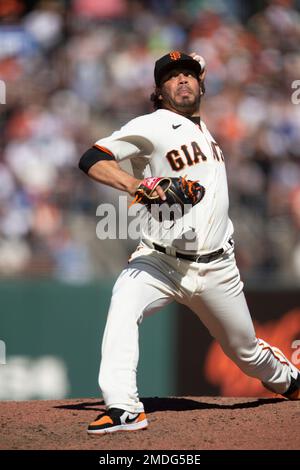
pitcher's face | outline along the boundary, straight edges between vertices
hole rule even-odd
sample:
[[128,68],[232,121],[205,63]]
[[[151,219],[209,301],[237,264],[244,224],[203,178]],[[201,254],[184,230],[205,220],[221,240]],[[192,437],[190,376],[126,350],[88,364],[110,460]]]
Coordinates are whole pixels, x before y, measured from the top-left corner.
[[164,107],[178,113],[183,114],[191,115],[199,111],[200,99],[201,98],[199,82],[196,73],[190,70],[182,68],[178,68],[167,73],[163,78],[161,84],[161,97],[163,101]]

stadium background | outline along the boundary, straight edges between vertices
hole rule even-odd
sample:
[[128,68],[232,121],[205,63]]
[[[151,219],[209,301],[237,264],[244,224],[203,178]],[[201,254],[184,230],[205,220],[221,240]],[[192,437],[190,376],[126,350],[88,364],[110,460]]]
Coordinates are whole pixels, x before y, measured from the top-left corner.
[[[7,88],[0,105],[0,296],[1,300],[0,339],[6,347],[6,365],[0,365],[0,400],[38,399],[98,396],[97,373],[100,356],[100,344],[113,282],[137,242],[130,240],[99,240],[96,236],[96,208],[100,203],[113,202],[117,208],[120,193],[90,180],[78,170],[78,158],[97,139],[108,134],[136,115],[151,112],[149,97],[153,87],[153,62],[169,50],[196,51],[206,58],[208,70],[202,116],[225,154],[231,203],[230,215],[235,225],[236,256],[246,288],[246,295],[260,336],[281,348],[297,366],[300,362],[300,164],[300,105],[292,102],[293,82],[300,79],[300,2],[288,0],[264,1],[221,0],[209,1],[146,0],[142,1],[116,0],[31,1],[7,0],[0,3],[0,78]],[[191,394],[253,396],[266,394],[257,381],[245,377],[225,358],[193,315],[179,306],[174,305],[144,322],[141,328],[140,392],[142,396]]]

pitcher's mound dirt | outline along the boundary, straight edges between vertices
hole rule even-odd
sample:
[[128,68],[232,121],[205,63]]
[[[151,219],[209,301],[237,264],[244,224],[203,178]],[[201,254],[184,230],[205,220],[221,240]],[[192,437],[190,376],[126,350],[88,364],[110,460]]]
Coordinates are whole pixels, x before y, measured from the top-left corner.
[[86,432],[87,425],[104,409],[103,402],[98,399],[79,399],[55,401],[0,402],[0,449],[68,449],[141,450],[154,449],[158,450],[225,449],[300,449],[300,401],[294,402],[278,398],[231,398],[209,397],[185,397],[183,398],[147,398],[143,399],[149,423],[149,429],[135,432],[124,432],[101,436],[89,436]]

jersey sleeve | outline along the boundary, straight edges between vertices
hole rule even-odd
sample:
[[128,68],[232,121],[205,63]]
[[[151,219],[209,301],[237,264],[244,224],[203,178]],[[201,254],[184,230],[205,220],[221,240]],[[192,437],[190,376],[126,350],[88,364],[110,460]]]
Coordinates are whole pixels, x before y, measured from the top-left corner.
[[94,143],[94,147],[111,152],[114,157],[118,161],[139,157],[143,157],[146,159],[150,159],[154,147],[151,138],[150,132],[147,132],[147,122],[143,122],[142,118],[136,118],[125,125],[119,130],[112,133],[109,137],[103,138]]

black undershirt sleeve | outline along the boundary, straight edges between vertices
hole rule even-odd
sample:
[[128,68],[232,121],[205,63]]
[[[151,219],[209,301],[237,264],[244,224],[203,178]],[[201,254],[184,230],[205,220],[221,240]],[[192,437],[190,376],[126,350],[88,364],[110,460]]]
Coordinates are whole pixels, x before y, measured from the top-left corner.
[[79,168],[84,172],[87,174],[89,170],[93,165],[99,161],[104,160],[115,160],[114,156],[100,149],[95,147],[90,147],[81,157],[79,163]]

